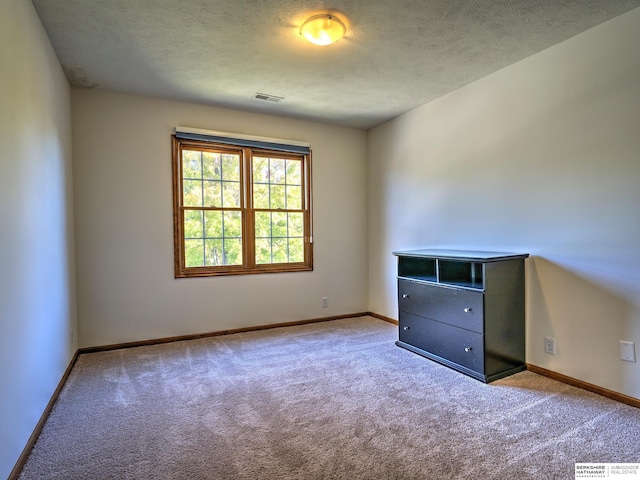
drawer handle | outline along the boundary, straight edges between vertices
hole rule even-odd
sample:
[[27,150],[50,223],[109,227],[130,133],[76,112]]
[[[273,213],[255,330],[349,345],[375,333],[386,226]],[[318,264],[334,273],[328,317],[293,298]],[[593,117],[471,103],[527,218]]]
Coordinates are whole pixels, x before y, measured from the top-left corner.
[[468,307],[466,308],[464,308],[464,312],[466,313],[470,313],[472,312],[472,308]]
[[403,330],[407,331],[411,329],[410,328],[409,326],[405,326],[404,325]]
[[410,295],[408,294],[402,294],[402,298],[405,299],[411,298],[410,297]]
[[465,347],[465,352],[470,352],[474,349],[471,347]]

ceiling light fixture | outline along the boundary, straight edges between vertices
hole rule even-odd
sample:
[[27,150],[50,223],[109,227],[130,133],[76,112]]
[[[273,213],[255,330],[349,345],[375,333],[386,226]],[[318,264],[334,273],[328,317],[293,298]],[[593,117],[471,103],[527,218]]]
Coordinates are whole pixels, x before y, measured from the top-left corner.
[[300,29],[300,34],[304,36],[311,43],[322,46],[329,45],[338,41],[346,34],[346,26],[341,20],[334,15],[328,14],[318,14],[307,19],[302,25]]

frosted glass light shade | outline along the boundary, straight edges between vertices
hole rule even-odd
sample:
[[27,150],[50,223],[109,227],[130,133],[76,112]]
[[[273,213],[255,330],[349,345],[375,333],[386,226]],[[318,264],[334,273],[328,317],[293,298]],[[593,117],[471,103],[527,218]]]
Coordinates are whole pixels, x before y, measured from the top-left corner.
[[334,15],[326,14],[320,14],[308,18],[302,25],[299,32],[310,42],[317,45],[328,45],[334,43],[342,38],[346,32],[346,27],[344,23]]

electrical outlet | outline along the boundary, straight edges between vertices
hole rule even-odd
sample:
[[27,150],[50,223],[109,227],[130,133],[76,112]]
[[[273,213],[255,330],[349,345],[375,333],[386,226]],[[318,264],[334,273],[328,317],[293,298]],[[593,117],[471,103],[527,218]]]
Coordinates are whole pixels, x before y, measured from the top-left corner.
[[327,308],[328,306],[328,297],[323,297],[322,300],[322,308]]
[[555,355],[556,351],[555,350],[555,339],[549,337],[545,337],[545,341],[544,345],[545,351],[546,353]]
[[636,362],[635,350],[635,346],[634,342],[620,341],[620,356],[621,360],[632,362]]

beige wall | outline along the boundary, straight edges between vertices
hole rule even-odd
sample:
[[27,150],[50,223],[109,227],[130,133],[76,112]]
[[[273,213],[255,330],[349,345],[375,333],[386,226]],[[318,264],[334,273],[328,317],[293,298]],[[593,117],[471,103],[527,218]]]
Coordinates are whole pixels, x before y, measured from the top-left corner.
[[[394,250],[423,247],[442,247],[530,253],[527,282],[527,362],[640,399],[640,363],[622,362],[619,356],[619,339],[640,343],[640,60],[640,8],[487,77],[376,128],[369,134],[370,310],[397,318]],[[557,355],[543,353],[544,336],[556,338]]]
[[[367,213],[366,131],[181,103],[95,91],[74,89],[72,93],[78,295],[79,335],[80,346],[91,346],[245,327],[367,311]],[[232,276],[209,278],[173,279],[172,185],[171,180],[171,134],[177,125],[311,142],[313,155],[314,234],[315,270],[310,272]],[[329,297],[329,308],[322,308],[322,297]]]
[[76,348],[72,338],[75,328],[71,156],[70,89],[30,0],[3,0],[0,4],[0,264],[0,414],[0,479],[8,476],[60,380]]

